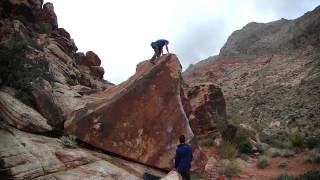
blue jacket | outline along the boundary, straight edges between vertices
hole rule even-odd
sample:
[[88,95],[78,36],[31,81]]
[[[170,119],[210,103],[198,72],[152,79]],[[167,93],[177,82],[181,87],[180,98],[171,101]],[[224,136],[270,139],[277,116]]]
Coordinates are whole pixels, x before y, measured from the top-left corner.
[[169,41],[164,39],[159,39],[161,40],[158,40],[155,42],[159,48],[161,48],[165,45],[169,43]]
[[193,157],[192,154],[192,149],[190,145],[186,144],[179,144],[177,147],[176,151],[175,162],[175,168],[181,171],[185,172],[190,170],[191,166],[191,162]]

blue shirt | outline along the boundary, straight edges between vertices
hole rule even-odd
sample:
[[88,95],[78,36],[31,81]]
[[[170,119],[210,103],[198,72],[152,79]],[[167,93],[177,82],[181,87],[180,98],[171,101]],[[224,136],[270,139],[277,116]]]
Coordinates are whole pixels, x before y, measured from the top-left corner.
[[193,157],[192,154],[192,149],[190,145],[186,144],[179,144],[176,150],[175,163],[175,168],[176,168],[180,171],[181,171],[185,172],[190,170],[191,166],[191,162]]
[[169,43],[169,41],[164,39],[160,39],[154,42],[158,45],[157,46],[161,48],[165,45]]

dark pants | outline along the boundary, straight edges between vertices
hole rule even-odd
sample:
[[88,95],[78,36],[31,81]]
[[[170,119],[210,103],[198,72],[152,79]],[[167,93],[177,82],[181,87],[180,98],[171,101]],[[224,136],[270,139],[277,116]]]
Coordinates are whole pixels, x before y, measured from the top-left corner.
[[188,171],[182,171],[178,170],[179,174],[182,176],[183,180],[190,180],[190,172]]
[[151,45],[154,50],[154,54],[152,58],[151,57],[151,62],[154,63],[155,59],[160,57],[161,56],[162,48],[157,45],[156,43],[152,43]]

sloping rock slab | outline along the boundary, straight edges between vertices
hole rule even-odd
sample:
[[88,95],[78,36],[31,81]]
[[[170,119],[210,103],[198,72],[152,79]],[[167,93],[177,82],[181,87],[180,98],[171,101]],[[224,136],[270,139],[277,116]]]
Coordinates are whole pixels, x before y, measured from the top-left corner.
[[58,180],[89,179],[142,179],[144,171],[158,176],[163,177],[164,173],[139,164],[134,163],[120,159],[104,154],[90,150],[78,147],[71,149],[65,148],[59,139],[46,137],[41,135],[37,135],[23,132],[9,126],[5,126],[3,122],[0,122],[0,180],[11,179],[15,179],[19,180],[28,179],[51,179]]
[[46,119],[40,114],[36,111],[30,107],[24,104],[17,99],[10,95],[10,94],[0,91],[0,116],[2,116],[4,120],[5,120],[11,125],[19,129],[31,132],[44,132],[51,131],[53,128],[48,124],[47,119]]
[[[177,57],[172,54],[168,54],[161,57],[154,65],[147,61],[138,64],[136,74],[121,84],[113,87],[103,92],[97,93],[83,99],[84,107],[73,113],[65,124],[66,131],[75,135],[84,141],[97,147],[120,155],[138,162],[159,168],[165,168],[169,169],[172,165],[172,160],[175,154],[175,149],[180,135],[184,134],[189,142],[194,136],[183,108],[180,93],[181,89],[180,85],[181,81],[181,66]],[[196,161],[200,162],[199,155],[195,156]],[[196,151],[197,147],[195,144],[194,148]]]

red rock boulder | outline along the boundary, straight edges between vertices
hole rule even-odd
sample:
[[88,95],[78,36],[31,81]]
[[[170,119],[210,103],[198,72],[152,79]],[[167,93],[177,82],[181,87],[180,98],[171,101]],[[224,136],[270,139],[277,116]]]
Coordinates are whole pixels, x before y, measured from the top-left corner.
[[[65,129],[67,132],[75,135],[82,140],[97,147],[133,160],[141,163],[160,168],[171,168],[179,136],[184,133],[189,143],[194,137],[184,110],[181,98],[181,66],[177,57],[172,54],[162,56],[153,66],[149,61],[145,61],[139,64],[135,75],[119,85],[110,88],[104,91],[83,98],[82,108],[76,111],[70,116],[65,124]],[[203,163],[204,158],[199,150],[197,145],[194,142],[194,160],[198,165]]]
[[223,94],[220,88],[212,83],[200,83],[196,84],[190,84],[184,87],[185,92],[189,98],[191,107],[190,122],[191,127],[196,136],[201,139],[205,138],[209,138],[214,139],[220,134],[218,130],[219,126],[227,123],[226,118],[226,106]]
[[99,57],[94,52],[90,51],[88,51],[85,56],[83,63],[83,65],[85,65],[89,67],[92,66],[99,66],[101,65],[101,61]]

